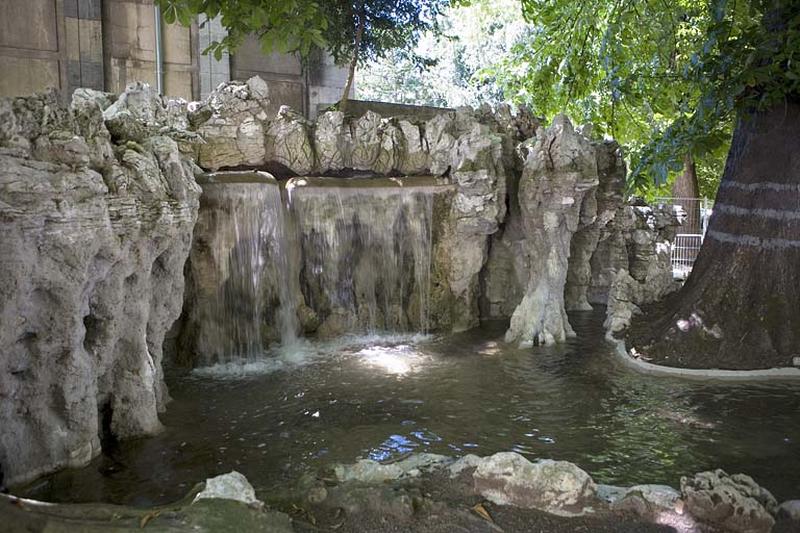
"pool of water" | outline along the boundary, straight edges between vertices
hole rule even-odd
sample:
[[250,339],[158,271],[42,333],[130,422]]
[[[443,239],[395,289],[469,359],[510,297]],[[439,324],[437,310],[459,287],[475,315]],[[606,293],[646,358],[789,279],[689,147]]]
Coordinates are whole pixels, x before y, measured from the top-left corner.
[[623,368],[603,340],[601,312],[570,315],[579,337],[564,345],[520,350],[501,341],[506,324],[490,324],[466,333],[440,336],[379,336],[341,339],[331,343],[309,343],[250,364],[234,364],[194,372],[167,374],[173,400],[162,417],[166,431],[155,437],[120,444],[82,469],[64,471],[36,482],[25,490],[27,496],[54,501],[102,501],[139,505],[163,503],[183,496],[198,480],[234,469],[246,475],[261,497],[268,500],[307,471],[359,458],[388,459],[412,452],[433,452],[456,456],[514,450],[532,459],[551,458],[576,462],[599,482],[616,484],[663,483],[678,487],[681,476],[712,468],[748,473],[782,500],[800,495],[800,389],[797,383],[739,384],[705,383],[645,376]]

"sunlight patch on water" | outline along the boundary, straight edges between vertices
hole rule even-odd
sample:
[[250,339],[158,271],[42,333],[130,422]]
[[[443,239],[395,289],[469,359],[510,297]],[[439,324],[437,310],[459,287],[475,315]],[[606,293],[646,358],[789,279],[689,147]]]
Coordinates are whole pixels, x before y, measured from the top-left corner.
[[366,365],[383,370],[388,374],[403,375],[419,369],[429,358],[424,356],[414,349],[411,345],[405,344],[393,346],[371,346],[361,350],[356,353]]
[[288,346],[277,346],[264,352],[262,357],[250,358],[235,358],[227,362],[194,369],[191,374],[197,377],[220,379],[235,379],[268,374],[283,370],[290,370],[325,358],[342,355],[356,355],[372,366],[379,367],[392,374],[403,374],[419,367],[425,358],[412,347],[430,341],[435,337],[429,334],[409,333],[407,334],[383,334],[349,335],[328,341],[313,341],[305,339],[298,339]]

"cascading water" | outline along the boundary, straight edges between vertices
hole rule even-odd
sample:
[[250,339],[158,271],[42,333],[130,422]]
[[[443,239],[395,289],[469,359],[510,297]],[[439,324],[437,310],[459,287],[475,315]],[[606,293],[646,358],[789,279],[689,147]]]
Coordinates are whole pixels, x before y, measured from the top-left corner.
[[[264,173],[225,173],[206,176],[202,183],[203,196],[192,257],[194,279],[196,302],[192,311],[197,315],[199,341],[195,345],[202,351],[206,363],[217,363],[240,359],[252,360],[262,355],[269,340],[278,337],[283,345],[295,343],[298,328],[296,313],[297,302],[291,288],[297,284],[291,280],[292,272],[288,253],[289,242],[280,188],[274,178]],[[270,332],[269,324],[275,325]]]
[[208,365],[262,359],[266,350],[279,339],[286,355],[304,352],[293,347],[299,329],[298,306],[302,305],[303,329],[324,338],[349,333],[402,332],[427,332],[429,323],[434,196],[449,190],[430,178],[292,178],[281,188],[271,175],[261,172],[212,173],[204,178],[202,199],[187,276],[187,311],[181,336],[185,351],[192,353],[192,362]]
[[292,220],[296,225],[301,252],[301,284],[306,303],[316,312],[321,321],[319,333],[326,336],[355,331],[427,331],[431,273],[433,196],[437,186],[431,178],[368,178],[293,178],[286,186]]

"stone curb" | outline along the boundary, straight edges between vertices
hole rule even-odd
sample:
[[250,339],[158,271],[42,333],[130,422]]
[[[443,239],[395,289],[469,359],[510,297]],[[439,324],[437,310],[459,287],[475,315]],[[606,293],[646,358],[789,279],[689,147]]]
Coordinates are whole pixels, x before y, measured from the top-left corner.
[[750,370],[693,369],[670,367],[650,363],[631,357],[626,348],[624,340],[616,339],[611,339],[606,336],[607,341],[614,345],[614,352],[619,360],[623,362],[627,367],[642,373],[651,375],[668,376],[689,379],[710,379],[726,381],[743,381],[778,380],[800,380],[800,368],[782,367],[766,369]]

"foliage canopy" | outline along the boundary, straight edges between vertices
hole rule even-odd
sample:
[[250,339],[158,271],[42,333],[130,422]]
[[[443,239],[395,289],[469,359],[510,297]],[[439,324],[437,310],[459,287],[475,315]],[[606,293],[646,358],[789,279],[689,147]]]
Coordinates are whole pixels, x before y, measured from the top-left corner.
[[[632,164],[633,188],[648,188],[652,182],[664,183],[669,173],[679,170],[687,153],[710,166],[713,173],[719,174],[736,112],[762,108],[791,93],[797,93],[800,80],[800,13],[797,0],[713,0],[704,3],[693,0],[521,0],[525,18],[534,28],[527,41],[517,45],[508,56],[486,71],[504,86],[507,96],[548,116],[564,110],[577,119],[593,123],[599,132],[613,136],[627,146]],[[762,25],[763,16],[772,17],[775,31],[765,32]]]
[[[249,34],[257,36],[264,52],[296,53],[306,59],[316,49],[326,49],[340,65],[349,62],[356,54],[359,62],[383,57],[389,50],[413,47],[422,31],[438,29],[439,14],[451,3],[463,3],[463,0],[157,0],[168,23],[177,21],[188,26],[197,15],[203,14],[210,18],[219,17],[228,34],[223,40],[212,43],[205,52],[214,54],[219,58],[224,50],[235,50]],[[359,26],[363,26],[363,30],[359,36]]]

